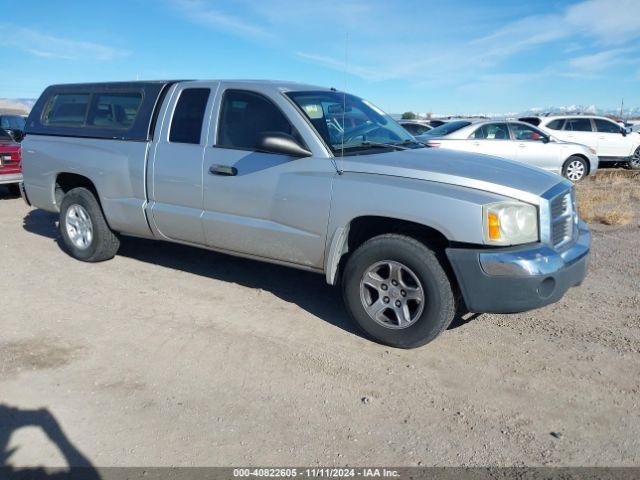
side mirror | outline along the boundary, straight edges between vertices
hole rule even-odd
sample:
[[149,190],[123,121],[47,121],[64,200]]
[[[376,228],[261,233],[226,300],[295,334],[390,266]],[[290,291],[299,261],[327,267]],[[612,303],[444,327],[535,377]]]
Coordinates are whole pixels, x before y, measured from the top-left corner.
[[546,144],[552,141],[552,138],[548,136],[543,136],[542,138],[542,142]]
[[298,143],[292,136],[279,132],[264,132],[259,134],[256,149],[261,152],[270,153],[281,154],[299,158],[312,156],[312,152],[301,146]]
[[620,133],[624,136],[626,137],[628,133],[626,128],[622,127]]

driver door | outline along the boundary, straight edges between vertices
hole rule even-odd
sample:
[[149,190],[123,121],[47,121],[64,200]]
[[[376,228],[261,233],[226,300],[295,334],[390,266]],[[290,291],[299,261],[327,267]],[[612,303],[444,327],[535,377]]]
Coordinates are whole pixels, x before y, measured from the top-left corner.
[[277,105],[274,100],[261,93],[238,89],[225,89],[217,98],[214,112],[218,117],[214,143],[206,148],[203,165],[203,196],[204,202],[203,223],[206,243],[215,249],[322,269],[331,194],[331,183],[337,172],[329,159],[314,157],[296,158],[285,155],[258,151],[255,147],[259,134],[266,132],[277,132],[292,136],[300,145],[305,146],[305,142],[283,111],[294,108],[283,101]]

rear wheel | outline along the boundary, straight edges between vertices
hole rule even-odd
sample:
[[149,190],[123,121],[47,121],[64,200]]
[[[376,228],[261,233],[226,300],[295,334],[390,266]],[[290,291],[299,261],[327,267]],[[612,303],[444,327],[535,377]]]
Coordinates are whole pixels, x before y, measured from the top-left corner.
[[99,262],[113,258],[117,252],[120,244],[118,237],[110,229],[105,219],[101,208],[96,198],[92,192],[84,188],[76,188],[69,191],[64,197],[61,203],[59,224],[62,237],[67,250],[76,259],[87,262]]
[[640,170],[640,146],[639,146],[634,153],[629,162],[629,168],[633,170]]
[[588,172],[588,167],[586,161],[581,157],[576,156],[572,156],[564,163],[562,173],[564,177],[575,183],[579,182],[585,178]]
[[425,344],[436,338],[452,322],[455,312],[455,301],[451,283],[436,253],[417,240],[403,235],[388,234],[376,237],[366,242],[355,251],[346,264],[343,279],[343,294],[346,307],[355,322],[373,339],[389,346],[401,348],[414,348]]

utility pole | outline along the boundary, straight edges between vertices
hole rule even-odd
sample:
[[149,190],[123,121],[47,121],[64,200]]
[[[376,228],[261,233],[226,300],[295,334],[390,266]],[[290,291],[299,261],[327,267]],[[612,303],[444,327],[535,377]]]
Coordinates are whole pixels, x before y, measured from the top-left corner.
[[622,99],[620,113],[620,118],[622,121],[623,117],[624,100],[625,99]]

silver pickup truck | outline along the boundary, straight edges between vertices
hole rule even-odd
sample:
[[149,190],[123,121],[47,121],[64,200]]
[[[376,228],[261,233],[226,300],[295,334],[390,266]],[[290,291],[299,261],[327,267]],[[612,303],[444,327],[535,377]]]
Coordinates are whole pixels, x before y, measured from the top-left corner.
[[29,205],[60,214],[59,228],[65,245],[72,257],[89,262],[105,261],[116,255],[122,235],[172,241],[322,273],[330,285],[341,284],[346,308],[354,320],[371,338],[391,346],[409,348],[426,344],[447,328],[457,311],[511,313],[537,308],[559,300],[569,288],[580,284],[586,275],[591,234],[578,218],[572,184],[552,173],[493,157],[426,148],[381,110],[366,100],[332,89],[292,83],[261,81],[161,81],[62,85],[47,87],[28,117],[23,148],[23,197]]

